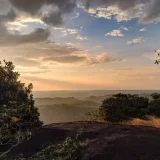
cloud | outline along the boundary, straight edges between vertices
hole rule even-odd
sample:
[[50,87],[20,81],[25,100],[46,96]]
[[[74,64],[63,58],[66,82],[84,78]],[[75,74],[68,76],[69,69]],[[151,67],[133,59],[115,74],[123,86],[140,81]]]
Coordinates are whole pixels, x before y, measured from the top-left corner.
[[[14,57],[22,57],[26,59],[27,58],[32,59],[36,59],[40,60],[46,57],[55,56],[63,56],[77,54],[77,53],[82,54],[79,52],[83,52],[81,50],[75,47],[68,46],[64,46],[60,44],[55,43],[50,41],[43,41],[45,42],[32,43],[28,43],[24,45],[22,44],[17,45],[13,46],[12,47],[8,46],[1,47],[1,52],[6,54],[9,59],[12,59]],[[5,54],[4,57],[5,59]]]
[[87,59],[85,64],[88,65],[102,64],[105,63],[113,62],[117,61],[117,62],[122,60],[118,59],[112,59],[108,54],[104,53],[102,54],[100,54],[95,57],[91,57]]
[[160,19],[160,1],[158,0],[151,0],[149,4],[148,2],[148,4],[144,9],[144,13],[140,19],[140,22],[143,23],[150,23],[155,21],[159,21]]
[[1,14],[0,16],[0,20],[1,24],[5,22],[12,21],[14,21],[15,20],[17,16],[16,13],[12,10],[11,10],[6,14]]
[[[67,14],[71,13],[76,6],[76,1],[70,0],[33,0],[9,0],[9,1],[15,9],[16,8],[18,11],[23,12],[24,12],[32,16],[36,17],[36,16],[40,18],[43,22],[49,25],[58,26],[62,24],[63,24],[64,20],[64,16]],[[42,10],[44,9],[42,8],[46,6],[50,6],[50,8],[58,8],[55,10],[49,10],[49,12],[46,10]]]
[[8,47],[8,46],[1,48],[1,52],[6,54],[9,60],[11,60],[17,64],[18,66],[29,67],[31,66],[36,67],[52,65],[65,64],[76,64],[79,66],[106,63],[117,61],[119,61],[118,59],[114,59],[112,58],[107,54],[99,54],[95,56],[90,56],[87,51],[83,50],[81,50],[73,46],[65,46],[49,41],[45,41],[43,42],[34,43],[30,43],[23,45],[24,44],[17,45],[13,47]]
[[94,4],[98,4],[100,5],[91,6],[94,8],[90,8],[88,11],[91,15],[97,18],[101,18],[110,19],[114,18],[115,19],[119,22],[124,21],[128,21],[134,18],[138,18],[143,14],[142,9],[144,5],[143,3],[138,3],[138,1],[134,0],[134,2],[131,0],[132,1],[121,0],[123,1],[115,0],[113,1],[101,1],[98,3],[92,3]]
[[114,30],[109,33],[106,33],[105,36],[109,36],[118,37],[116,36],[120,37],[123,37],[125,35],[120,31],[122,30]]
[[127,45],[137,44],[141,43],[145,41],[143,37],[138,37],[140,38],[136,38],[132,40],[127,42]]
[[34,60],[30,59],[28,59],[21,57],[18,57],[14,58],[14,60],[15,64],[21,66],[32,67],[39,66],[40,65],[39,61]]
[[87,58],[84,56],[73,55],[69,55],[67,56],[53,57],[49,57],[42,59],[45,61],[49,61],[61,63],[71,63],[69,64],[74,63],[81,62],[85,60]]
[[[28,34],[25,35],[20,33],[20,29],[27,26],[22,23],[31,21],[34,22],[43,23],[44,25],[51,26],[59,26],[63,24],[65,20],[66,15],[67,15],[73,11],[73,10],[76,6],[76,1],[70,0],[59,0],[61,1],[53,0],[40,0],[42,1],[37,0],[31,1],[33,0],[1,0],[0,3],[0,46],[10,45],[14,45],[28,43],[35,43],[47,40],[50,34],[48,29],[37,28],[32,32]],[[74,32],[68,31],[72,34]]]
[[111,31],[111,32],[105,34],[105,36],[109,36],[118,37],[122,37],[125,35],[121,32],[124,31],[128,31],[129,29],[127,27],[121,26],[119,29]]
[[63,80],[54,79],[53,77],[51,78],[44,78],[37,76],[21,76],[21,78],[26,79],[30,81],[41,82],[39,83],[50,85],[53,87],[55,84],[55,86],[59,86],[63,87],[72,86],[73,85],[72,82],[62,81]]
[[119,28],[125,31],[128,31],[129,29],[127,27],[122,26]]
[[156,22],[160,20],[160,1],[158,0],[148,0],[144,1],[138,0],[100,0],[86,0],[84,6],[85,4],[85,8],[88,9],[88,12],[98,18],[102,18],[111,19],[113,16],[118,22],[122,21],[126,21],[130,20],[134,18],[138,18],[140,23],[149,23]]
[[41,17],[41,20],[45,23],[52,26],[52,25],[55,26],[59,26],[63,24],[63,18],[60,12],[51,12],[53,13],[48,13],[48,14]]
[[9,0],[1,0],[0,3],[0,15],[4,15],[8,13],[11,9],[11,4],[7,1]]
[[127,8],[131,8],[137,4],[138,0],[128,0],[130,1],[126,0],[113,0],[115,1],[111,0],[97,0],[99,1],[95,0],[86,0],[85,2],[85,6],[86,8],[98,6],[98,7],[106,5],[116,5],[120,8],[124,10],[129,9]]
[[18,33],[13,34],[8,32],[8,31],[1,23],[0,25],[0,46],[16,45],[30,43],[36,43],[47,40],[50,34],[49,30],[47,29],[38,28],[36,29],[32,32],[28,34],[24,35],[22,35]]
[[78,34],[79,30],[75,29],[66,28],[62,28],[61,31],[64,35],[65,36],[69,34],[73,35],[74,34]]
[[81,41],[89,39],[85,36],[77,35],[76,39],[80,41]]
[[143,32],[148,30],[146,28],[142,28],[138,31]]
[[80,15],[80,13],[76,13],[76,16],[75,16],[70,19],[77,19]]
[[11,31],[15,31],[15,30],[19,31],[23,28],[27,28],[29,26],[27,24],[23,24],[23,23],[16,21],[18,22],[8,22],[6,25],[8,30]]

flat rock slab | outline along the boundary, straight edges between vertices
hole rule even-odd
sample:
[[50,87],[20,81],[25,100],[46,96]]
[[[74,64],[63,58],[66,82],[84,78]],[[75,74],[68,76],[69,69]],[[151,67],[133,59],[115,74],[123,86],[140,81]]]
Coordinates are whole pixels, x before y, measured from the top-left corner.
[[89,139],[89,146],[86,153],[85,158],[87,160],[160,160],[160,130],[159,128],[140,126],[135,126],[116,124],[111,124],[95,122],[71,122],[69,123],[62,123],[52,124],[44,126],[38,130],[33,131],[33,136],[31,140],[25,141],[17,147],[12,150],[9,155],[13,156],[18,153],[22,153],[26,157],[30,156],[38,152],[50,144],[56,144],[61,142],[67,137],[71,137],[75,135],[79,129],[83,128],[84,132],[83,139]]

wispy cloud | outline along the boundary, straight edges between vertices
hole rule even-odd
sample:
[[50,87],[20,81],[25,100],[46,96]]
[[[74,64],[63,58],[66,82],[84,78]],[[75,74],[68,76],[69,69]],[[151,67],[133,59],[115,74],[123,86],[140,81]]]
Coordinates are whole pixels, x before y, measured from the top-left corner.
[[75,19],[79,17],[80,15],[80,13],[76,13],[76,16],[75,16],[70,19]]
[[106,33],[105,36],[109,36],[118,37],[116,36],[120,37],[123,37],[124,35],[121,30],[114,30],[109,33]]
[[146,40],[142,37],[137,37],[139,38],[136,38],[132,40],[127,42],[127,45],[138,44],[144,42]]
[[81,41],[89,39],[85,36],[77,35],[76,39],[80,41]]
[[142,28],[138,31],[143,32],[147,31],[147,29],[146,28]]
[[121,26],[119,29],[111,31],[111,32],[105,34],[105,36],[109,36],[118,37],[124,37],[123,31],[128,31],[129,29],[127,27]]

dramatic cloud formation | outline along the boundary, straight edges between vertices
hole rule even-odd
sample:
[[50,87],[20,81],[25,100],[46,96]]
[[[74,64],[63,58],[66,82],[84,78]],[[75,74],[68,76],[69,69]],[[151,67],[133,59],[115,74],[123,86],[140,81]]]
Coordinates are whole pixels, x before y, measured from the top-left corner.
[[[146,1],[134,0],[106,0],[108,1],[102,0],[70,0],[33,0],[0,0],[0,39],[1,45],[17,44],[22,43],[45,41],[49,36],[49,29],[41,29],[39,28],[32,32],[27,35],[22,35],[19,33],[15,33],[13,25],[18,24],[18,21],[16,24],[16,19],[19,17],[24,16],[24,19],[28,17],[32,17],[33,19],[37,18],[45,24],[49,26],[53,26],[57,27],[63,24],[67,15],[72,12],[79,2],[80,3],[84,4],[90,14],[91,14],[98,18],[102,18],[110,19],[114,16],[118,22],[122,21],[126,21],[130,20],[134,18],[139,18],[140,23],[149,23],[155,21],[160,21],[160,0],[150,0]],[[110,33],[105,34],[107,35],[114,36],[123,36],[120,30],[115,30]],[[71,30],[67,29],[62,31],[66,34],[78,34],[78,31],[74,29]],[[86,36],[77,35],[77,40],[87,40]],[[6,23],[12,24],[8,29],[12,30],[12,33],[9,32],[6,27]],[[15,31],[18,31],[20,27],[20,23],[19,22],[19,27],[15,28]],[[21,27],[26,27],[22,23]],[[127,31],[127,28],[123,28],[123,29]],[[79,17],[79,13],[77,13],[77,16]]]
[[90,13],[96,17],[98,18],[102,18],[111,19],[113,15],[118,22],[122,21],[126,21],[130,20],[134,18],[139,18],[139,21],[142,23],[149,23],[160,20],[160,1],[158,0],[148,0],[146,1],[136,0],[96,0],[86,0],[85,2],[85,6],[89,13]]
[[[125,71],[123,72],[111,70],[116,66],[120,70],[124,63],[129,66],[134,64],[134,57],[138,65],[139,56],[158,48],[159,42],[157,29],[160,21],[160,0],[0,0],[0,50],[1,60],[5,59],[13,61],[18,71],[23,74],[23,77],[27,80],[28,78],[36,82],[36,85],[41,83],[37,89],[45,88],[50,89],[54,82],[55,86],[51,89],[55,89],[57,84],[65,88],[69,85],[71,89],[78,86],[76,84],[82,84],[79,86],[89,86],[92,82],[92,87],[99,86],[103,88],[108,84],[108,86],[121,86],[123,80],[125,86],[132,84],[125,84],[126,80],[128,79],[135,84],[132,80],[130,71],[128,71],[129,77]],[[121,58],[113,58],[115,57],[122,57],[126,59],[125,63]],[[133,60],[128,53],[133,53]],[[44,85],[44,83],[49,83],[48,88]],[[136,79],[140,75],[134,74]],[[145,42],[141,45],[133,45]],[[153,24],[147,26],[148,22]],[[147,75],[148,70],[146,70],[146,79]],[[115,65],[111,65],[113,61]],[[148,76],[152,76],[151,72]],[[150,50],[147,52],[143,50]],[[86,83],[88,85],[81,85]],[[108,37],[113,36],[114,38]],[[147,27],[147,32],[145,32]],[[153,29],[151,33],[151,28]]]
[[[28,43],[36,43],[47,40],[48,37],[50,33],[49,30],[45,29],[47,30],[39,28],[32,32],[26,35],[22,35],[18,33],[14,34],[10,33],[4,28],[0,28],[0,30],[1,32],[2,30],[2,34],[0,31],[0,41],[0,46],[12,45],[16,45]],[[0,27],[2,27],[1,25]]]
[[156,21],[160,21],[160,1],[158,0],[151,0],[149,4],[145,7],[143,16],[140,18],[140,22],[143,23],[150,23]]
[[[48,25],[51,26],[57,26],[62,25],[64,21],[65,15],[71,13],[72,11],[76,6],[76,1],[70,0],[59,0],[61,1],[53,0],[40,0],[42,1],[37,0],[31,1],[33,0],[1,0],[0,3],[0,46],[21,44],[26,43],[35,43],[47,40],[51,32],[47,29],[38,28],[36,29],[32,32],[28,34],[24,35],[18,32],[18,28],[19,29],[23,26],[24,28],[24,25],[19,22],[15,22],[17,18],[22,16],[23,15],[25,20],[25,16],[31,17],[34,18],[38,17],[43,23]],[[47,11],[48,10],[42,10],[44,9],[46,5],[51,6],[51,10]],[[72,33],[74,32],[69,30],[68,32]],[[18,26],[14,28],[14,26]]]
[[[36,0],[9,0],[13,6],[14,7],[18,10],[24,12],[33,16],[40,16],[40,19],[45,23],[49,25],[57,26],[61,25],[64,21],[64,16],[67,14],[71,13],[76,6],[76,1],[70,0],[40,0],[42,1]],[[52,7],[48,13],[47,11],[43,12],[43,7],[47,6],[48,5]]]

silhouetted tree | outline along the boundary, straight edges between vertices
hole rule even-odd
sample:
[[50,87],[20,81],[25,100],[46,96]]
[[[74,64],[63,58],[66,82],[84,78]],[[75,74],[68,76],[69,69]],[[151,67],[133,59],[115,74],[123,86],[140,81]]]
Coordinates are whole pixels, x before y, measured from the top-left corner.
[[38,109],[34,107],[34,102],[32,93],[33,85],[29,83],[28,87],[25,87],[25,84],[18,80],[19,76],[20,76],[18,72],[14,71],[15,68],[12,62],[10,62],[4,61],[4,63],[0,62],[0,147],[6,145],[9,147],[7,151],[2,154],[0,154],[0,157],[5,154],[9,152],[12,148],[20,143],[25,139],[26,139],[30,138],[31,134],[31,129],[37,127],[41,127],[42,123],[39,119],[40,113],[39,115]]
[[148,106],[149,100],[148,98],[140,97],[138,95],[124,94],[120,94],[122,93],[114,95],[112,97],[105,99],[99,109],[99,113],[103,120],[113,122],[118,122],[127,120],[131,120],[133,118],[145,118],[145,117],[148,113]]
[[156,93],[152,93],[154,94],[151,94],[152,99],[149,104],[149,108],[148,106],[149,110],[149,114],[157,117],[160,117],[160,94]]

